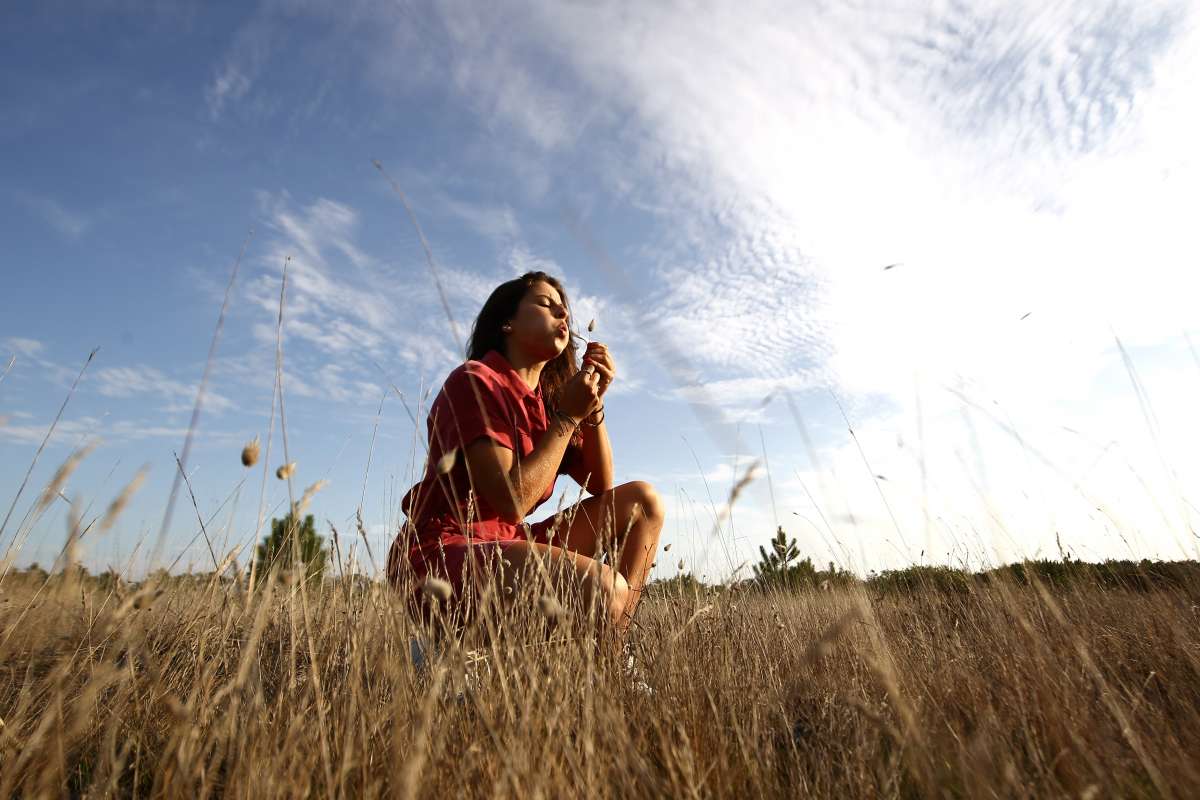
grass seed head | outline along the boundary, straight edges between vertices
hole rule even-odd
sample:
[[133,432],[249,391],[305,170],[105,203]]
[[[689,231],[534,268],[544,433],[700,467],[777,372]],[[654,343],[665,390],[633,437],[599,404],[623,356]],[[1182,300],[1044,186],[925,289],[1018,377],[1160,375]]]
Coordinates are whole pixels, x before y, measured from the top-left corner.
[[593,332],[595,328],[595,321],[593,317],[588,324],[587,329],[589,333]]
[[[322,478],[305,489],[301,498],[296,504],[295,509],[295,518],[299,518],[306,510],[314,495],[328,485],[329,481]],[[294,467],[294,464],[290,465]]]
[[73,452],[58,469],[38,501],[37,506],[37,512],[44,510],[61,491],[67,480],[80,463],[91,451],[95,446],[95,442],[92,442]]
[[671,543],[666,543],[663,548],[663,552],[665,552],[669,551],[671,547]]
[[550,595],[542,595],[538,602],[539,609],[543,615],[548,621],[557,622],[564,618],[566,613],[560,602],[554,597]]
[[681,571],[685,568],[685,562],[682,558],[678,563],[678,569]]
[[281,466],[277,469],[276,474],[277,478],[281,480],[286,480],[293,474],[296,468],[296,462],[291,462]]
[[458,450],[455,448],[440,456],[436,465],[437,472],[442,475],[449,473],[456,463]]
[[102,532],[109,530],[123,511],[134,494],[138,491],[145,479],[147,472],[146,468],[142,468],[114,500],[110,504],[101,521],[99,529]]
[[257,461],[260,455],[259,437],[256,435],[254,439],[246,444],[241,453],[241,462],[246,467],[252,467]]
[[452,595],[452,587],[448,581],[430,576],[423,581],[421,588],[422,592],[428,596],[443,602],[448,601]]

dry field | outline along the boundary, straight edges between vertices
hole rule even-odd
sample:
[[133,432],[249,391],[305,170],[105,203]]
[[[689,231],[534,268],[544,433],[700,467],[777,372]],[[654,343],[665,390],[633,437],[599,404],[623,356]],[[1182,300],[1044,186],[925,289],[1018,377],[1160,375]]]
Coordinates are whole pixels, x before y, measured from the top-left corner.
[[[505,630],[483,645],[471,635],[419,674],[409,658],[411,624],[397,595],[380,584],[327,581],[319,587],[268,581],[250,597],[233,584],[198,581],[106,589],[69,580],[34,582],[11,573],[0,586],[0,796],[479,797],[1195,797],[1200,781],[1200,589],[1138,593],[1091,587],[1059,592],[994,583],[957,597],[931,590],[876,598],[861,588],[783,596],[716,592],[645,600],[632,637],[653,696],[638,693],[612,658],[597,657],[580,616],[554,626],[535,610],[505,618]],[[484,652],[469,681],[464,664]]]

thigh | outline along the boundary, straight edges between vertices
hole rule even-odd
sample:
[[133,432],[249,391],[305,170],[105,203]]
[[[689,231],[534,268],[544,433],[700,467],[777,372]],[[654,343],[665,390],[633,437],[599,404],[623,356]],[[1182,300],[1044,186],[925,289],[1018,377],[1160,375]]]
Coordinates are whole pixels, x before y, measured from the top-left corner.
[[590,604],[598,591],[604,608],[611,603],[613,598],[628,589],[625,579],[612,568],[578,552],[538,542],[516,540],[501,543],[502,558],[489,576],[499,579],[501,597],[514,598],[521,595],[537,597],[547,593],[565,602]]
[[601,494],[583,500],[563,510],[556,515],[531,526],[534,540],[540,542],[557,546],[591,558],[597,558],[605,542],[619,542],[625,534],[624,527],[629,521],[634,503],[639,501],[640,496],[634,483],[626,483],[615,487]]

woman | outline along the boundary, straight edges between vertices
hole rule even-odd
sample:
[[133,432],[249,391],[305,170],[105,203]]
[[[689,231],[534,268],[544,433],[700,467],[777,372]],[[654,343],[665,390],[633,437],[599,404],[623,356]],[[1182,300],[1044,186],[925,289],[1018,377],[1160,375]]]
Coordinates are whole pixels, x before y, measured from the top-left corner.
[[[469,586],[479,591],[493,578],[502,598],[515,597],[520,576],[552,575],[566,595],[600,603],[603,624],[617,634],[612,640],[616,649],[628,629],[653,562],[663,522],[663,507],[652,485],[638,480],[613,487],[612,453],[604,419],[603,399],[617,372],[605,345],[590,341],[578,370],[567,299],[560,281],[542,272],[529,272],[494,289],[475,322],[468,347],[468,361],[451,371],[430,409],[428,459],[424,476],[404,497],[401,508],[409,519],[389,551],[388,579],[399,586],[408,571],[413,600],[426,615],[429,601],[419,588],[427,576],[442,577],[452,585],[454,610],[470,615],[462,602]],[[523,520],[551,496],[557,474],[568,474],[592,496],[541,522],[529,525]],[[620,554],[615,565],[597,561],[603,537],[612,536]]]

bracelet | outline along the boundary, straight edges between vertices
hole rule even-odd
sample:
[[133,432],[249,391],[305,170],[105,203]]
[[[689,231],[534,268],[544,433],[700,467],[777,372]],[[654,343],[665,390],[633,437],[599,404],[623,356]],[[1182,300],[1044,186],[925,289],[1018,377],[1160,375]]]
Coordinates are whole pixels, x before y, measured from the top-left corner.
[[572,432],[580,426],[582,421],[577,421],[565,412],[556,407],[552,410],[555,416],[564,421],[571,427]]
[[604,407],[602,404],[601,408],[594,412],[589,417],[596,413],[600,413],[600,419],[595,422],[588,422],[586,417],[580,424],[585,427],[593,428],[597,427],[604,422]]

